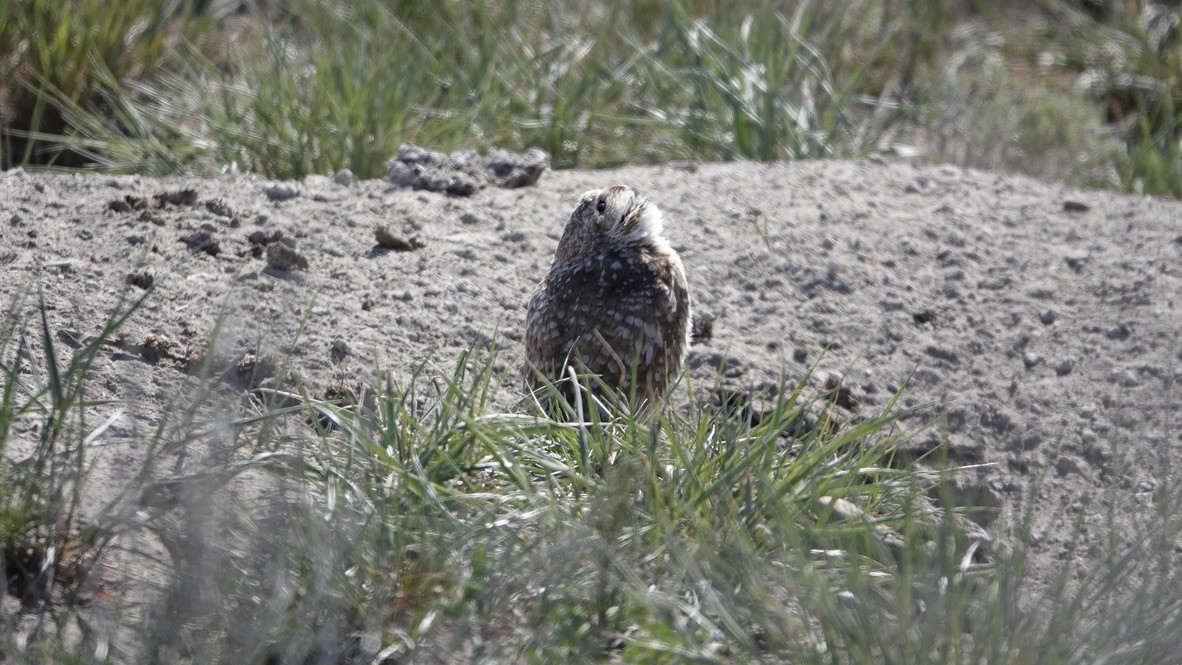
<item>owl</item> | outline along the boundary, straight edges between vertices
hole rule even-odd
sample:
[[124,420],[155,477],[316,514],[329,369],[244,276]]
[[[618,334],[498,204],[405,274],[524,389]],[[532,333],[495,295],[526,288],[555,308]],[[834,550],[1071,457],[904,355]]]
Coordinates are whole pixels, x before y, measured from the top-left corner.
[[[680,258],[663,237],[663,217],[660,209],[625,185],[585,192],[567,222],[548,273],[528,303],[526,342],[528,388],[538,389],[541,377],[555,383],[568,379],[568,366],[580,374],[593,373],[609,388],[642,401],[659,399],[681,368],[690,332],[690,301],[687,282]],[[564,387],[566,396],[573,396],[572,388]]]

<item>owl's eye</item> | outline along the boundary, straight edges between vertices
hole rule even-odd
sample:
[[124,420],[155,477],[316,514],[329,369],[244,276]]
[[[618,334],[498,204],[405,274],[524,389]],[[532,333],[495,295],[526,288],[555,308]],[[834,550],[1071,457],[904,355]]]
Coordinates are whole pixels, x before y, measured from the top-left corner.
[[597,213],[601,214],[605,212],[606,208],[606,201],[602,198],[597,201],[596,209]]

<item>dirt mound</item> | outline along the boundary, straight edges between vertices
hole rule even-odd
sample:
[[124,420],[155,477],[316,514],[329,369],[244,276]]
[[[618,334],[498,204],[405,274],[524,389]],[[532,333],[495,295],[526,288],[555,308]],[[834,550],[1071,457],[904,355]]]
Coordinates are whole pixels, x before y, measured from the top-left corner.
[[[907,450],[920,457],[946,438],[954,462],[989,465],[960,485],[969,500],[1005,511],[1019,504],[1034,470],[1048,469],[1034,525],[1040,567],[1052,572],[1082,510],[1086,547],[1089,525],[1104,512],[1087,504],[1105,486],[1135,497],[1116,519],[1135,519],[1154,489],[1154,465],[1182,463],[1182,419],[1174,389],[1182,375],[1182,230],[1182,203],[1066,189],[1027,179],[961,169],[870,161],[695,165],[546,174],[535,188],[475,188],[462,197],[349,178],[312,177],[298,183],[272,183],[252,177],[214,180],[0,173],[0,293],[5,301],[43,288],[54,334],[69,347],[98,331],[105,316],[128,291],[156,290],[97,365],[93,397],[130,400],[124,419],[150,424],[213,353],[239,388],[262,386],[291,371],[317,391],[368,379],[380,368],[402,374],[424,361],[446,372],[462,348],[496,342],[503,349],[498,369],[517,377],[525,301],[547,268],[566,217],[582,191],[622,181],[664,208],[669,236],[687,268],[697,313],[689,364],[696,385],[714,385],[719,373],[726,390],[764,392],[818,364],[818,383],[840,388],[837,407],[847,414],[880,411],[905,384],[902,401],[938,423]],[[498,399],[506,407],[518,397],[510,377]],[[220,344],[208,346],[220,316]]]

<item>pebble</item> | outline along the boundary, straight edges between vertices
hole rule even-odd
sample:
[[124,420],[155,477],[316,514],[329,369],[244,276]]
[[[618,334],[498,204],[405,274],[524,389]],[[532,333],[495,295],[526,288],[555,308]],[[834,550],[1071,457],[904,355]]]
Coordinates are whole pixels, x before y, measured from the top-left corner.
[[300,195],[299,189],[288,183],[277,183],[268,186],[263,190],[267,197],[273,201],[283,201],[292,199]]
[[1055,463],[1055,469],[1058,475],[1073,475],[1082,473],[1082,469],[1078,461],[1071,457],[1065,456],[1060,456]]
[[959,356],[955,350],[949,347],[934,345],[930,345],[925,348],[925,353],[935,358],[946,361],[951,363],[955,363],[959,362]]
[[1077,271],[1081,270],[1086,263],[1090,260],[1091,256],[1090,252],[1083,250],[1081,251],[1074,251],[1066,255],[1065,261],[1070,269]]
[[334,180],[335,183],[342,186],[350,186],[358,182],[358,178],[348,169],[342,169],[335,175]]
[[388,227],[384,226],[378,226],[374,232],[376,242],[381,247],[398,251],[413,251],[425,247],[426,243],[419,236],[415,235],[408,237],[404,237],[396,235],[390,231]]
[[1043,363],[1045,358],[1041,355],[1031,352],[1026,352],[1023,357],[1023,361],[1027,369],[1031,369]]
[[1117,325],[1109,327],[1106,331],[1106,337],[1110,339],[1121,341],[1125,340],[1130,336],[1131,332],[1130,328],[1125,324],[1122,323]]
[[200,230],[191,234],[186,240],[186,245],[191,252],[195,252],[202,251],[212,256],[216,256],[220,251],[220,244],[208,231]]
[[1124,387],[1136,387],[1142,384],[1136,373],[1132,370],[1127,370],[1119,374],[1117,378],[1119,383]]
[[1057,374],[1061,376],[1069,374],[1073,371],[1075,364],[1075,359],[1071,357],[1067,357],[1059,360],[1054,364],[1054,368]]
[[1053,309],[1048,309],[1044,311],[1039,315],[1040,322],[1045,325],[1049,325],[1055,322],[1057,315]]
[[294,269],[308,269],[308,263],[305,257],[294,249],[283,243],[271,243],[267,247],[266,261],[268,266],[274,269],[286,271]]

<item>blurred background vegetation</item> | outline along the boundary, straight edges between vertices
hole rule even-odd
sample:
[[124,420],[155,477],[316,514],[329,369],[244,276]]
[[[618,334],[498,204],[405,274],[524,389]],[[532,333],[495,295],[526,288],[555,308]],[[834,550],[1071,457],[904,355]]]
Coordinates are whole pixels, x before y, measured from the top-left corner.
[[1141,193],[1182,196],[1182,41],[1178,37],[1182,7],[1143,0],[1038,0],[1027,2],[968,0],[851,0],[836,2],[600,0],[596,2],[219,0],[11,0],[0,9],[0,146],[4,168],[19,164],[166,174],[249,170],[276,177],[296,177],[347,168],[373,178],[404,141],[439,149],[538,146],[550,152],[558,169],[688,159],[783,159],[857,155],[904,146],[931,159]]
[[852,0],[837,2],[599,0],[591,3],[496,0],[425,2],[258,0],[10,0],[0,7],[0,164],[92,168],[153,174],[247,170],[285,179],[349,168],[361,177],[377,177],[402,142],[412,141],[437,149],[541,146],[561,169],[681,160],[780,159],[852,156],[878,150],[917,150],[929,160],[1017,172],[1082,185],[1182,197],[1182,10],[1177,4],[1136,0],[1037,0],[1030,2],[967,0]]

